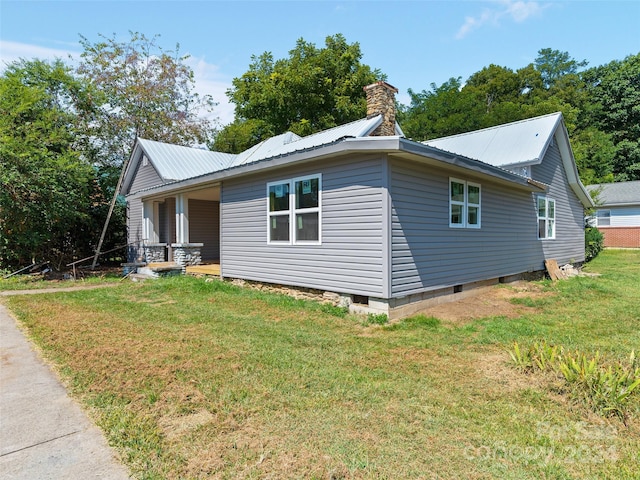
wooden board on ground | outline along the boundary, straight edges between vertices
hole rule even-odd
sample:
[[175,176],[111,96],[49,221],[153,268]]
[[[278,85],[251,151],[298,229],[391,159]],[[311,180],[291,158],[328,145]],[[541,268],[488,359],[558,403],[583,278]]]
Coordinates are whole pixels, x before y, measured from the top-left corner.
[[550,277],[553,281],[566,278],[564,273],[559,267],[555,259],[545,260],[545,265],[548,273]]
[[186,266],[186,273],[188,274],[203,275],[207,275],[220,276],[220,264],[210,264],[208,265],[202,265]]

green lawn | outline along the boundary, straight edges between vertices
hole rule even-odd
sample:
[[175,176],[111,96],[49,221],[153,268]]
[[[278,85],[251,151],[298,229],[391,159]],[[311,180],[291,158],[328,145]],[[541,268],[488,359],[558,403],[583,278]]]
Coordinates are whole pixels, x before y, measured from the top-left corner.
[[599,351],[604,361],[626,360],[633,349],[640,353],[640,251],[604,251],[586,270],[603,274],[553,283],[539,282],[548,295],[517,301],[533,308],[520,318],[492,317],[453,323],[420,315],[389,326],[374,325],[330,307],[221,283],[181,277],[140,284],[124,283],[99,290],[5,298],[7,305],[14,311],[102,428],[136,478],[306,478],[329,479],[351,478],[500,479],[640,478],[640,394],[631,398],[627,426],[616,418],[602,417],[571,397],[549,376],[521,373],[511,365],[508,350],[515,341],[525,346],[539,340],[590,353]]

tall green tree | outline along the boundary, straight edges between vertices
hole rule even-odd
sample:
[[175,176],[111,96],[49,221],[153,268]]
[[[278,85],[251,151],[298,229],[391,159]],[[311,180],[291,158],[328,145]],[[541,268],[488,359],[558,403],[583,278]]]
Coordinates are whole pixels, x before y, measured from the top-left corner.
[[586,60],[578,61],[571,57],[569,53],[549,48],[544,48],[539,51],[534,63],[536,70],[540,72],[543,83],[546,88],[550,88],[561,78],[571,75],[577,75],[580,69],[586,66],[588,62]]
[[613,61],[606,65],[594,68],[585,72],[584,76],[591,102],[590,108],[587,113],[590,122],[596,127],[611,136],[615,147],[615,155],[613,161],[613,173],[617,181],[632,180],[640,179],[640,53],[626,57],[623,61]]
[[10,64],[0,78],[0,267],[23,265],[31,260],[61,262],[82,248],[87,227],[91,223],[90,212],[92,201],[99,192],[92,167],[85,161],[77,147],[78,119],[82,112],[89,112],[92,101],[91,88],[74,77],[69,67],[59,60],[50,63],[38,60],[28,61],[23,60]]
[[252,57],[248,72],[232,81],[232,87],[227,93],[230,100],[236,107],[236,120],[221,131],[215,143],[214,150],[230,151],[229,132],[240,132],[245,142],[234,142],[233,151],[241,151],[271,135],[292,131],[300,135],[305,135],[361,118],[366,115],[366,98],[363,87],[385,77],[379,71],[361,63],[362,53],[358,43],[349,44],[342,34],[326,37],[324,49],[300,38],[288,58],[275,60],[272,54],[268,52]]
[[408,108],[403,108],[399,114],[398,118],[406,135],[416,140],[423,140],[450,135],[481,128],[481,118],[485,109],[484,100],[476,92],[462,88],[461,77],[450,79],[439,86],[432,82],[430,89],[419,92],[409,91],[411,102]]

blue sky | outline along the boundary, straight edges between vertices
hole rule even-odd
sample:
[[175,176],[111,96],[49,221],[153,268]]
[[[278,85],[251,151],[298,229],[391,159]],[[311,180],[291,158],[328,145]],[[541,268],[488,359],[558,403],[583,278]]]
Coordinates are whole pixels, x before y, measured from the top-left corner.
[[127,40],[130,29],[150,36],[160,34],[159,44],[170,50],[179,42],[181,52],[190,54],[198,92],[211,94],[219,104],[217,112],[222,124],[233,120],[233,107],[228,104],[225,92],[232,80],[247,70],[251,55],[271,51],[276,59],[286,57],[300,37],[321,47],[328,35],[342,33],[350,43],[359,42],[363,55],[363,62],[384,72],[389,82],[400,90],[399,100],[408,104],[408,88],[419,91],[457,76],[463,79],[491,63],[516,69],[532,62],[541,48],[550,48],[568,52],[578,60],[586,59],[592,67],[640,53],[640,0],[614,1],[538,1],[518,0],[470,1],[253,1],[24,1],[0,0],[0,60],[4,63],[20,58],[49,58],[80,54],[79,33],[95,42],[101,34]]

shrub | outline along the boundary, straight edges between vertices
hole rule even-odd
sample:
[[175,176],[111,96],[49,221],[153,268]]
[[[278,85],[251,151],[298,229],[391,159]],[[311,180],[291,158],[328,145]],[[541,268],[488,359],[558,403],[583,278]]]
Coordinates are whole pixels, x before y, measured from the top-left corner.
[[587,227],[585,230],[585,262],[588,262],[595,258],[602,250],[604,246],[604,238],[601,232],[595,227]]

